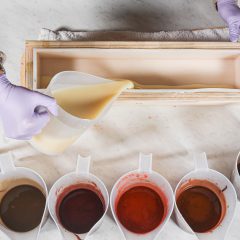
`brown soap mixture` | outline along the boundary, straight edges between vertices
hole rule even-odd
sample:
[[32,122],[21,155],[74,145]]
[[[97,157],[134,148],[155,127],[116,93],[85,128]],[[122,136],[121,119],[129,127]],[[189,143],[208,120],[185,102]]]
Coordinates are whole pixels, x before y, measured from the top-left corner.
[[17,232],[27,232],[37,227],[41,222],[43,215],[45,207],[46,199],[43,193],[37,188],[33,186],[29,185],[19,185],[9,190],[3,197],[0,204],[0,215],[3,223],[10,229]]
[[240,164],[239,162],[237,166],[238,172],[239,175],[240,173]]
[[202,186],[191,186],[182,192],[181,192],[177,198],[177,205],[179,210],[186,221],[194,232],[202,233],[207,232],[218,226],[222,218],[222,205],[220,200],[216,193],[206,187]]

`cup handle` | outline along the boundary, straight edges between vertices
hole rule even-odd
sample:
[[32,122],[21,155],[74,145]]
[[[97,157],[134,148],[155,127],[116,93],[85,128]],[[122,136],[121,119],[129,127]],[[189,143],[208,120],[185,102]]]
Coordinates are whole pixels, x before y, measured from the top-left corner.
[[146,154],[140,153],[139,158],[139,166],[138,171],[141,172],[151,172],[152,170],[152,154]]
[[11,152],[6,152],[8,153],[1,154],[0,157],[0,168],[2,173],[4,174],[10,171],[12,171],[16,169],[13,162],[13,157]]
[[77,163],[76,172],[78,174],[88,174],[90,169],[91,156],[85,157],[80,156],[82,155],[78,155]]
[[195,170],[202,169],[208,169],[208,164],[207,157],[205,152],[201,152],[203,153],[196,153],[194,154]]

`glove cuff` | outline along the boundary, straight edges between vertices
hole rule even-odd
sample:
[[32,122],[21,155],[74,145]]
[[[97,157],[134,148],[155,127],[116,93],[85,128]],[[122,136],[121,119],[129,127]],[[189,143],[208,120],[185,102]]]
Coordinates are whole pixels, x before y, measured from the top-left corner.
[[238,5],[238,4],[237,0],[217,0],[217,5],[219,6],[223,4],[229,4]]
[[0,74],[0,89],[1,87],[2,86],[10,83],[5,74]]
[[5,74],[0,74],[0,105],[2,104],[7,97],[9,93],[9,92],[13,85],[10,82],[7,78]]

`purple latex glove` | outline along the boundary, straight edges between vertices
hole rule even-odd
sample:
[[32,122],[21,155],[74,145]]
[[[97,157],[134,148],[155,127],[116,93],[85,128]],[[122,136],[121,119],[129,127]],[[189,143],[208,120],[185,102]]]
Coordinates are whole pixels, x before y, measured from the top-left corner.
[[13,85],[7,79],[5,74],[0,74],[0,119],[2,120],[3,128],[7,137],[16,139],[27,140],[31,139],[35,135],[39,134],[44,126],[46,125],[50,118],[49,112],[54,115],[57,115],[57,106],[56,101],[52,98],[48,96],[42,94],[38,92],[29,90],[23,87]]
[[237,4],[236,0],[218,0],[217,2],[219,14],[228,25],[229,29],[230,36],[230,40],[233,42],[237,42],[240,34],[240,9]]

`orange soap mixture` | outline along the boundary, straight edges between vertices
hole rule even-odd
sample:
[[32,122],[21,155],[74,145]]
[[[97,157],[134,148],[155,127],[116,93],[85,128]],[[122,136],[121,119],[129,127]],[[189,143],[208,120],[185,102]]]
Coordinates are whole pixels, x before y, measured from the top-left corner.
[[154,190],[148,187],[144,186],[137,186],[128,190],[120,196],[119,200],[118,200],[116,208],[117,216],[122,225],[127,229],[132,232],[142,234],[147,233],[153,230],[159,226],[163,220],[165,215],[165,207],[164,202],[158,193]]

